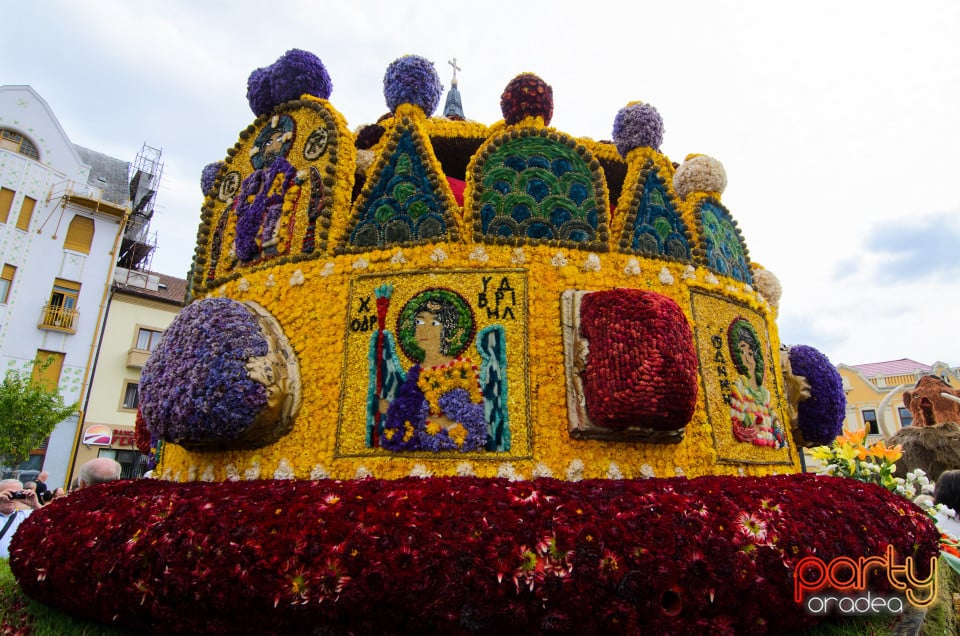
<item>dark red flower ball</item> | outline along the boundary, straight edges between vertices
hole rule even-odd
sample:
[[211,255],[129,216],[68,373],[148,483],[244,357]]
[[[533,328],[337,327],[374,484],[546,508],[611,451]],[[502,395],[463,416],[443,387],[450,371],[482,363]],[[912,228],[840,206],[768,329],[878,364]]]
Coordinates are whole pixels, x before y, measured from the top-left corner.
[[505,88],[501,96],[501,108],[506,124],[513,125],[530,116],[542,116],[545,124],[549,125],[553,112],[553,88],[536,75],[531,73],[523,73],[512,79]]

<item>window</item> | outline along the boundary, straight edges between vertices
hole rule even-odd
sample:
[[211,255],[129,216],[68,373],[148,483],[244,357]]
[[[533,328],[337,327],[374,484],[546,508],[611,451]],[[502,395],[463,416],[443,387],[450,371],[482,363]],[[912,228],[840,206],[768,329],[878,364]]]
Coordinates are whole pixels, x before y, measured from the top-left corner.
[[109,448],[101,448],[97,456],[113,459],[121,465],[121,479],[132,479],[141,478],[147,470],[148,458],[144,455],[134,450],[120,450]]
[[0,148],[16,152],[37,161],[39,160],[39,154],[35,145],[30,141],[17,132],[5,128],[0,130]]
[[59,384],[60,377],[65,355],[64,353],[41,350],[38,350],[36,356],[32,372],[31,381],[36,384],[43,386],[48,390],[56,390]]
[[4,264],[0,276],[0,303],[5,304],[8,302],[10,292],[16,271],[16,267],[8,264]]
[[864,424],[868,429],[868,434],[879,434],[879,427],[875,409],[863,409],[862,413]]
[[18,229],[26,231],[28,230],[31,222],[36,200],[25,195],[24,198],[16,225]]
[[912,412],[908,408],[901,406],[898,410],[902,427],[907,427],[912,425],[913,417]]
[[43,327],[55,327],[71,331],[75,331],[75,324],[78,313],[76,306],[81,285],[75,282],[57,278],[55,280],[49,303],[44,309],[42,323]]
[[15,191],[5,188],[0,188],[0,222],[7,223],[7,222],[12,205]]
[[89,254],[94,234],[94,222],[92,218],[76,215],[70,222],[64,244],[64,249],[66,249]]
[[123,400],[121,406],[122,409],[133,410],[137,410],[139,400],[138,383],[127,381],[125,384],[123,391]]
[[138,329],[137,340],[135,348],[142,351],[153,351],[159,342],[163,332],[144,328]]

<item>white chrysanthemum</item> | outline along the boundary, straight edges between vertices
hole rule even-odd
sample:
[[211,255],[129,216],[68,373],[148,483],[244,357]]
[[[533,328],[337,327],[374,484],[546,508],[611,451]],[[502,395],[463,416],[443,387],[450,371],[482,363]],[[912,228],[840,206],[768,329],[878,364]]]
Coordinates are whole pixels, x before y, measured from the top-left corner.
[[460,477],[472,477],[477,476],[472,462],[466,461],[462,461],[457,464],[456,469],[456,475]]
[[534,468],[532,472],[532,476],[534,479],[541,478],[552,478],[553,476],[552,470],[547,465],[542,462],[538,462]]
[[612,461],[608,467],[607,474],[607,478],[613,480],[621,480],[625,478],[621,470],[617,464]]
[[356,469],[354,477],[356,479],[365,479],[373,476],[372,472],[367,468],[363,465],[359,465]]
[[271,273],[264,282],[264,287],[269,288],[273,288],[276,284],[276,282],[273,274]]
[[691,194],[698,192],[722,194],[727,185],[727,176],[722,163],[711,157],[704,155],[689,155],[677,169],[673,177],[674,189],[680,197],[685,198]]
[[244,479],[250,481],[259,479],[261,472],[261,467],[259,462],[255,460],[252,463],[250,467],[244,471]]
[[753,269],[752,276],[755,289],[774,307],[778,306],[783,291],[780,281],[774,273],[768,270],[761,268]]
[[222,297],[226,297],[227,293],[227,289],[226,286],[221,286],[218,291],[219,296]]
[[238,290],[241,292],[245,292],[249,291],[250,287],[249,281],[245,278],[240,278],[237,284]]
[[568,466],[566,470],[566,479],[569,481],[576,482],[582,480],[584,477],[584,462],[579,459],[573,459]]
[[273,474],[273,478],[277,480],[291,480],[295,478],[295,472],[289,461],[285,458],[281,458],[278,463],[278,467]]
[[291,276],[289,283],[291,287],[303,285],[305,282],[305,277],[301,269],[297,269]]
[[523,481],[523,477],[522,474],[518,473],[512,463],[506,462],[499,465],[497,473],[497,478],[505,478],[511,481]]
[[428,470],[425,464],[421,463],[416,463],[412,468],[410,474],[411,477],[426,478],[432,477],[432,472]]
[[369,149],[358,149],[356,157],[356,172],[359,174],[365,174],[373,164],[375,159],[375,153]]
[[682,468],[682,467],[677,466],[676,468],[675,466],[675,475],[678,477],[686,477],[685,472]]
[[706,276],[705,277],[705,281],[710,284],[714,285],[718,285],[719,284],[719,280],[717,278],[712,272],[708,272]]
[[179,470],[174,473],[172,477],[172,481],[179,483],[182,481],[182,471],[179,471]]
[[653,468],[650,464],[644,464],[641,466],[640,473],[643,478],[655,478],[656,476],[655,472]]
[[448,256],[446,252],[440,247],[436,247],[430,255],[430,259],[435,262],[441,263],[447,260]]
[[369,267],[369,263],[366,259],[361,257],[354,261],[352,264],[353,269],[366,269]]
[[205,469],[200,478],[201,481],[206,482],[213,482],[215,479],[215,471],[213,463],[208,463]]
[[320,273],[322,276],[327,277],[335,273],[335,263],[329,261],[323,268]]
[[745,470],[743,467],[739,467],[738,470],[738,475],[741,476],[741,477],[746,475]]
[[567,265],[567,259],[565,255],[561,252],[557,252],[551,259],[551,263],[554,267],[559,268]]
[[316,464],[312,469],[310,473],[310,479],[316,481],[327,479],[329,478],[329,473],[325,467],[320,464]]
[[674,277],[665,265],[661,270],[659,274],[659,279],[661,284],[668,285],[672,285],[675,281]]
[[639,276],[641,273],[641,269],[638,260],[635,258],[630,258],[627,263],[624,269],[625,274],[629,276]]
[[696,271],[695,267],[691,265],[687,265],[681,275],[684,280],[696,279]]
[[601,270],[601,262],[599,256],[596,254],[591,253],[587,257],[584,262],[581,269],[585,272],[597,272]]
[[404,255],[402,249],[398,249],[395,254],[391,257],[390,262],[393,264],[404,264],[408,262],[408,261]]
[[235,482],[240,480],[240,476],[237,468],[234,464],[230,463],[225,466],[225,470],[226,476],[227,481]]
[[187,477],[187,482],[192,482],[197,481],[199,471],[199,467],[195,464],[191,464],[188,468]]
[[489,256],[485,250],[482,246],[478,246],[470,252],[469,256],[469,260],[480,263],[485,263],[489,261]]
[[522,264],[526,263],[526,256],[524,251],[522,247],[518,247],[513,250],[511,257],[511,263],[516,264]]
[[161,476],[161,479],[167,481],[171,481],[172,477],[172,471],[170,467],[169,466],[165,468],[165,469]]

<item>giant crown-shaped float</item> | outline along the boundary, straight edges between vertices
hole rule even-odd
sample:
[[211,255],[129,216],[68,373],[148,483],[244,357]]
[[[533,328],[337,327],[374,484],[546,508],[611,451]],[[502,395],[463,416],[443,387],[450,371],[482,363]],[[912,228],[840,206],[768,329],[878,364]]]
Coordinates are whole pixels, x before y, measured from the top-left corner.
[[694,154],[678,165],[659,152],[664,126],[655,107],[635,101],[613,119],[613,143],[576,138],[549,126],[553,108],[552,87],[529,72],[510,80],[500,99],[504,120],[489,126],[464,119],[455,75],[443,117],[432,117],[443,89],[431,61],[405,55],[388,66],[383,85],[389,113],[354,134],[329,99],[332,82],[318,57],[295,49],[249,78],[248,98],[256,118],[223,161],[209,165],[203,176],[204,203],[192,276],[192,303],[178,316],[144,369],[141,390],[141,443],[151,435],[163,445],[157,474],[171,480],[446,475],[582,478],[797,472],[799,443],[832,441],[843,417],[842,395],[832,386],[813,387],[823,398],[803,431],[797,404],[817,381],[829,363],[807,348],[782,356],[775,321],[780,290],[776,277],[751,261],[742,234],[721,199],[727,176],[718,160]]

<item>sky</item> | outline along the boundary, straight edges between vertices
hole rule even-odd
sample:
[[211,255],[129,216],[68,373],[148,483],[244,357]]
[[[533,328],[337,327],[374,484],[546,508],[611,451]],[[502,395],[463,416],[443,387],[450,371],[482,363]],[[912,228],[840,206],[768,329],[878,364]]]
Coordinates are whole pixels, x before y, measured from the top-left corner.
[[254,117],[246,101],[246,79],[254,69],[269,65],[290,48],[306,49],[322,59],[334,83],[330,100],[353,130],[387,112],[381,83],[388,64],[405,53],[432,60],[446,88],[450,82],[452,57],[457,59],[459,88],[467,118],[490,125],[501,119],[499,97],[509,80],[523,71],[537,74],[554,88],[553,126],[573,136],[609,140],[616,111],[636,99],[654,105],[665,122],[662,152],[678,163],[691,153],[708,154],[724,164],[729,182],[721,200],[740,226],[752,260],[777,275],[783,288],[777,323],[783,344],[814,346],[836,364],[859,364],[902,359],[960,366],[960,337],[955,336],[960,307],[960,2],[922,0],[910,6],[885,0],[811,1],[800,3],[704,0],[668,2],[526,2],[487,0],[476,5],[426,0],[270,3],[179,0],[145,3],[105,0],[25,2],[0,1],[5,28],[0,43],[0,84],[29,84],[45,99],[72,142],[132,162],[144,145],[161,149],[164,171],[152,225],[159,243],[151,264],[154,271],[186,278],[193,253],[202,202],[200,176],[204,165],[222,159]]

